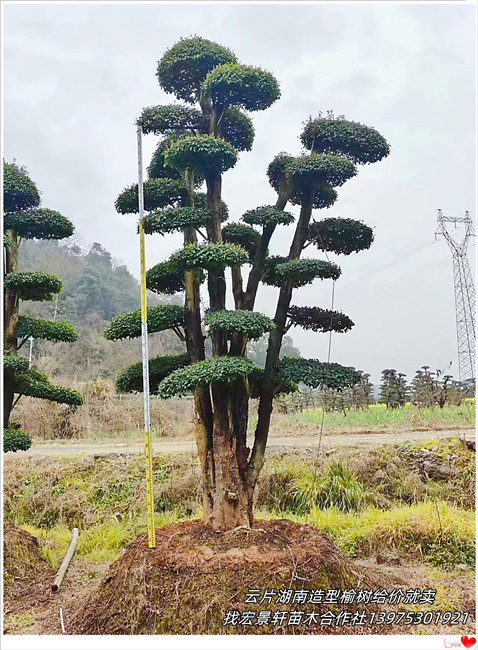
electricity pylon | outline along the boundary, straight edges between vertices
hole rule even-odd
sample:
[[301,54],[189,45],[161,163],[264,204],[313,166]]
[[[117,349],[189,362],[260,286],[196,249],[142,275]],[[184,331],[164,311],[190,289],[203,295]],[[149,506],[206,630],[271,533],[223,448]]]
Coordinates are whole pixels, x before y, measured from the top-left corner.
[[[475,289],[467,254],[469,240],[470,236],[475,236],[475,231],[473,223],[468,211],[466,212],[464,217],[446,217],[439,208],[437,217],[438,227],[434,237],[442,235],[446,240],[452,254],[453,263],[455,299],[459,373],[460,380],[475,379],[475,346],[476,342],[475,317],[476,298]],[[460,242],[454,240],[447,227],[449,223],[458,226],[464,226],[465,234]]]

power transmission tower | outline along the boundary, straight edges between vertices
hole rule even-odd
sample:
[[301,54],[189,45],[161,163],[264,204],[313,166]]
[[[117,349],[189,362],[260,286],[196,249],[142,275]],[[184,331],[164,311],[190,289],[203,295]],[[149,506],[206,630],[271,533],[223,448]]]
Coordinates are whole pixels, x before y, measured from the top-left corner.
[[[475,346],[476,342],[475,317],[476,298],[475,289],[467,254],[469,240],[470,236],[475,236],[475,231],[473,223],[468,211],[466,212],[464,217],[446,217],[439,208],[437,218],[438,228],[435,234],[435,238],[440,235],[445,238],[452,254],[453,262],[457,336],[459,371],[460,380],[475,379]],[[465,233],[460,243],[453,238],[448,229],[449,224],[455,224],[455,229],[459,226],[464,226]]]

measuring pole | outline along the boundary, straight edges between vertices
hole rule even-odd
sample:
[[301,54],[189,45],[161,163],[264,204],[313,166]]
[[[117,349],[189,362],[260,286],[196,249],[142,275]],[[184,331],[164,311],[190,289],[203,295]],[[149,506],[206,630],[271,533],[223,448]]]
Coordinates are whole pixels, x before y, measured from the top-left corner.
[[141,274],[141,322],[142,344],[143,387],[144,405],[144,419],[145,441],[147,496],[148,524],[148,538],[149,548],[155,548],[154,506],[153,489],[152,444],[150,417],[149,372],[148,337],[145,258],[145,248],[143,220],[144,214],[144,200],[142,150],[142,129],[138,126],[137,133],[138,159],[138,196],[139,218],[140,254]]
[[29,340],[30,344],[29,355],[29,368],[31,367],[32,361],[32,355],[34,339],[31,335],[28,340]]

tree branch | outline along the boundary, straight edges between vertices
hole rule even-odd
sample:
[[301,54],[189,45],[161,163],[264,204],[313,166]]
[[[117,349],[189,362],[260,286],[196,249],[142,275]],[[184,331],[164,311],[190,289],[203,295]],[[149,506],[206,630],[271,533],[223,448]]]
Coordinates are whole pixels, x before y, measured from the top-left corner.
[[[248,482],[251,489],[254,487],[264,462],[264,458],[268,435],[278,369],[279,356],[286,323],[287,315],[293,291],[293,283],[289,280],[285,279],[281,287],[274,320],[276,327],[270,334],[267,355],[262,384],[262,393],[259,404],[258,420],[255,433],[254,443],[248,467]],[[289,260],[299,259],[307,236],[317,185],[313,184],[309,189],[308,197],[302,201],[300,214],[288,256]]]
[[24,337],[21,342],[17,347],[17,350],[19,350],[24,344],[28,339],[30,337],[26,336],[28,337]]

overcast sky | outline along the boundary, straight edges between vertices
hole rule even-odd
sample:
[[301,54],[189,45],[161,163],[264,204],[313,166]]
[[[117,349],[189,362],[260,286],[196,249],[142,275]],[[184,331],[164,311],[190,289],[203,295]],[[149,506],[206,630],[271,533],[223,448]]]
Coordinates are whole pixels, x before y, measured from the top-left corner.
[[[257,132],[252,152],[241,154],[237,166],[223,177],[223,196],[235,221],[245,210],[276,201],[265,174],[267,165],[278,152],[300,153],[299,137],[304,119],[328,109],[378,129],[391,144],[391,155],[380,163],[359,167],[359,174],[339,189],[339,199],[330,210],[315,211],[314,217],[339,216],[363,220],[375,229],[375,241],[371,249],[348,257],[330,256],[342,266],[342,276],[336,283],[335,308],[348,314],[356,324],[350,333],[333,335],[331,360],[368,371],[377,384],[382,368],[393,367],[411,376],[423,364],[442,369],[452,360],[451,372],[458,378],[452,260],[445,241],[434,242],[437,207],[449,215],[462,216],[467,209],[475,217],[475,7],[451,5],[201,5],[40,5],[4,5],[4,158],[25,165],[43,193],[43,205],[68,215],[85,245],[97,240],[138,276],[138,244],[134,217],[116,215],[113,203],[120,190],[136,181],[136,139],[134,122],[143,107],[176,101],[160,89],[155,75],[157,59],[180,38],[196,34],[230,47],[243,63],[261,66],[273,72],[281,84],[282,98],[267,111],[251,114]],[[331,281],[318,281],[294,292],[293,304],[330,307]],[[295,329],[290,331],[303,356],[327,359],[328,336]],[[148,267],[162,260],[180,245],[180,237],[155,235],[147,239]],[[260,292],[256,308],[272,315],[278,291],[267,287]],[[292,229],[282,227],[273,240],[272,252],[287,253]],[[144,145],[147,160],[155,147],[156,138],[148,135]],[[473,269],[475,240],[471,240],[470,257]]]

